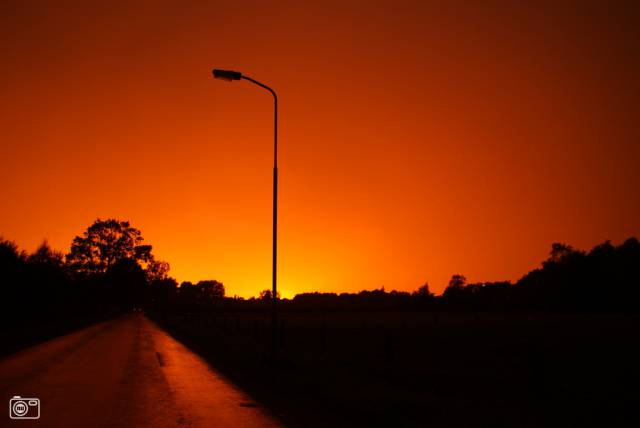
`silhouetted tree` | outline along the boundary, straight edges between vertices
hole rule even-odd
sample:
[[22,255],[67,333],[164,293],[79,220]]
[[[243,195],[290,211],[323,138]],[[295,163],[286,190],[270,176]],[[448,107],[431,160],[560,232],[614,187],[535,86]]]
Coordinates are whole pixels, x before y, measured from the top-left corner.
[[167,279],[170,266],[168,262],[153,259],[150,263],[149,261],[146,271],[148,282],[161,281]]
[[28,301],[28,296],[27,291],[24,286],[24,276],[26,272],[25,259],[26,261],[26,254],[20,252],[15,242],[0,238],[0,268],[1,288],[2,298],[0,298],[0,315],[4,320],[3,325],[12,320],[13,316],[24,306],[24,302]]
[[126,311],[143,304],[147,285],[147,277],[145,272],[139,264],[134,259],[122,258],[116,261],[107,271],[104,277],[104,280],[113,303]]
[[45,240],[36,250],[36,251],[27,257],[27,262],[36,265],[44,265],[62,269],[64,264],[64,257],[63,253],[58,251],[52,250],[47,241]]
[[413,294],[418,297],[424,298],[428,297],[432,297],[433,295],[430,291],[429,285],[428,282],[426,282],[416,290]]
[[179,302],[182,309],[184,310],[193,309],[196,305],[198,299],[198,295],[197,290],[195,286],[192,282],[188,281],[183,281],[180,285],[178,291]]
[[449,287],[460,288],[464,287],[466,283],[466,278],[464,275],[456,274],[454,275],[453,275],[449,282]]
[[26,272],[24,276],[26,283],[23,283],[23,287],[27,287],[28,291],[32,298],[37,296],[44,304],[38,310],[41,314],[55,312],[65,305],[65,300],[74,297],[69,295],[68,284],[68,275],[64,263],[64,257],[62,253],[51,249],[47,242],[43,241],[36,251],[26,257]]
[[225,295],[224,285],[218,281],[212,280],[203,280],[194,285],[194,284],[188,281],[181,283],[178,292],[179,299],[181,307],[186,310],[202,309],[208,307],[212,304],[221,301]]
[[447,298],[453,297],[459,295],[463,290],[466,283],[466,278],[464,275],[456,274],[451,277],[451,278],[447,287],[444,291],[443,294],[444,297]]
[[26,257],[27,257],[24,253],[19,251],[17,245],[12,241],[6,240],[0,237],[0,274],[3,278],[4,286],[11,286],[15,284],[23,270]]
[[617,248],[608,241],[596,246],[588,253],[576,250],[567,244],[554,243],[548,259],[542,263],[542,268],[531,271],[518,281],[514,294],[519,306],[545,310],[580,311],[635,311],[639,310],[640,268],[640,246],[636,238],[630,238]]
[[[272,298],[272,290],[270,289],[264,289],[266,290],[262,290],[259,295],[259,300],[266,301],[271,300]],[[278,300],[279,298],[280,300],[280,292],[278,291],[276,296]]]
[[208,303],[218,300],[222,299],[225,295],[225,290],[223,284],[217,281],[213,280],[206,280],[200,281],[195,285],[199,289],[199,298]]
[[151,245],[142,245],[143,239],[140,230],[130,226],[129,222],[112,219],[102,220],[98,219],[80,236],[76,236],[72,243],[71,250],[67,257],[67,263],[74,272],[82,274],[99,274],[104,273],[119,261],[125,259],[134,261],[140,264],[146,264],[152,262]]
[[550,252],[550,256],[548,262],[553,262],[557,263],[562,261],[565,258],[573,253],[574,249],[569,245],[561,243],[552,243],[552,248]]
[[171,307],[176,307],[177,303],[176,298],[177,297],[178,285],[177,281],[174,278],[166,277],[163,279],[157,279],[152,281],[149,285],[151,305],[155,308],[165,310]]

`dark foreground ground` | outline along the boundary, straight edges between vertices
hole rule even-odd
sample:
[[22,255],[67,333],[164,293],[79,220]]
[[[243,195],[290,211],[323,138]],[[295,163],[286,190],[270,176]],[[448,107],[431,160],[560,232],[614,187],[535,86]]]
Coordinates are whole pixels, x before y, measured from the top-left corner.
[[639,317],[621,315],[459,314],[371,311],[347,313],[284,313],[280,359],[275,365],[268,357],[269,325],[267,314],[245,312],[206,314],[152,315],[169,332],[202,355],[239,386],[272,409],[288,425],[294,427],[461,427],[465,426],[530,427],[640,426],[640,376]]
[[23,317],[0,321],[0,358],[46,341],[78,330],[115,317],[113,314],[97,314],[74,317],[56,319],[36,320],[32,320],[27,317]]

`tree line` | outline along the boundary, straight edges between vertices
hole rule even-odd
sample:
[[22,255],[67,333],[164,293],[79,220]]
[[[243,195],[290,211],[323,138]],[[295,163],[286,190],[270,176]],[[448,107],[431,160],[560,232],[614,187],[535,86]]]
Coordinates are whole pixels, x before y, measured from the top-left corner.
[[[28,320],[35,323],[72,317],[107,316],[144,308],[153,310],[187,312],[214,309],[257,309],[267,306],[272,297],[270,289],[262,291],[256,299],[226,298],[224,284],[215,280],[205,280],[194,284],[187,281],[180,284],[169,275],[170,264],[155,257],[151,246],[144,242],[141,232],[126,221],[97,219],[83,234],[74,238],[68,255],[55,251],[45,242],[31,254],[22,251],[11,241],[0,239],[0,276],[2,283],[1,313],[6,325],[9,320]],[[566,244],[554,243],[548,257],[541,265],[514,283],[508,281],[475,283],[468,283],[464,275],[454,274],[441,296],[433,295],[427,282],[413,292],[395,291],[386,292],[384,288],[356,293],[301,293],[290,299],[281,299],[284,310],[382,308],[416,310],[581,311],[637,311],[640,294],[640,242],[634,237],[617,246],[607,241],[586,252],[575,249]]]
[[[14,242],[0,238],[0,277],[2,281],[0,305],[0,316],[6,328],[32,325],[36,327],[52,321],[60,322],[73,319],[93,320],[141,309],[153,302],[169,302],[167,296],[177,295],[178,283],[168,275],[170,264],[156,258],[152,252],[152,246],[145,243],[141,232],[126,221],[97,219],[83,234],[74,238],[68,255],[54,250],[44,241],[32,254],[20,250]],[[201,281],[196,284],[184,282],[180,288],[180,300],[171,299],[171,303],[182,309],[205,306],[225,296],[224,286],[216,281]]]
[[335,308],[344,307],[386,307],[441,310],[508,311],[603,312],[637,312],[640,308],[640,243],[637,238],[633,237],[616,246],[608,240],[586,252],[561,243],[553,243],[547,259],[541,263],[541,267],[531,271],[514,283],[507,281],[468,283],[466,277],[460,274],[453,275],[441,296],[433,295],[427,282],[412,293],[400,291],[385,292],[384,288],[356,293],[305,293],[297,295],[292,301],[302,307],[322,306]]

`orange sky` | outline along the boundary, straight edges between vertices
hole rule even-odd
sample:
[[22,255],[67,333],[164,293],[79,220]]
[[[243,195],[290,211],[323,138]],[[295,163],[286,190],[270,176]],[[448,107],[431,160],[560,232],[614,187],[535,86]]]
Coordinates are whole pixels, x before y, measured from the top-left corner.
[[563,241],[585,249],[608,238],[616,242],[640,233],[640,109],[639,14],[630,7],[582,2],[528,6],[513,2],[443,2],[405,1],[247,2],[224,1],[72,2],[3,1],[0,10],[0,94],[0,234],[31,251],[45,238],[56,248],[67,251],[72,239],[98,217],[128,219],[141,230],[157,256],[170,262],[172,275],[181,280],[217,279],[225,283],[229,295],[251,296],[270,286],[272,101],[268,93],[246,82],[228,83],[211,78],[212,67],[237,69],[276,88],[280,97],[280,287],[286,297],[302,291],[355,291],[374,288],[413,290],[428,279],[434,292],[441,292],[452,273],[464,273],[470,281],[517,279],[545,258],[553,241]]

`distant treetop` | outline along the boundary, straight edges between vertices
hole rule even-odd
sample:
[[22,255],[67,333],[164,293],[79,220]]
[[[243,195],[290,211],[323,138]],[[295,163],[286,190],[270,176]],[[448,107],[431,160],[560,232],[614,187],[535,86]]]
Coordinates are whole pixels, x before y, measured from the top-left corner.
[[145,267],[151,265],[157,276],[165,276],[169,266],[156,266],[151,250],[153,246],[143,244],[143,238],[140,230],[132,227],[128,221],[120,221],[115,219],[97,220],[80,236],[76,236],[73,241],[70,252],[66,257],[67,265],[75,272],[81,274],[96,274],[105,273],[119,261],[125,259],[132,260]]

